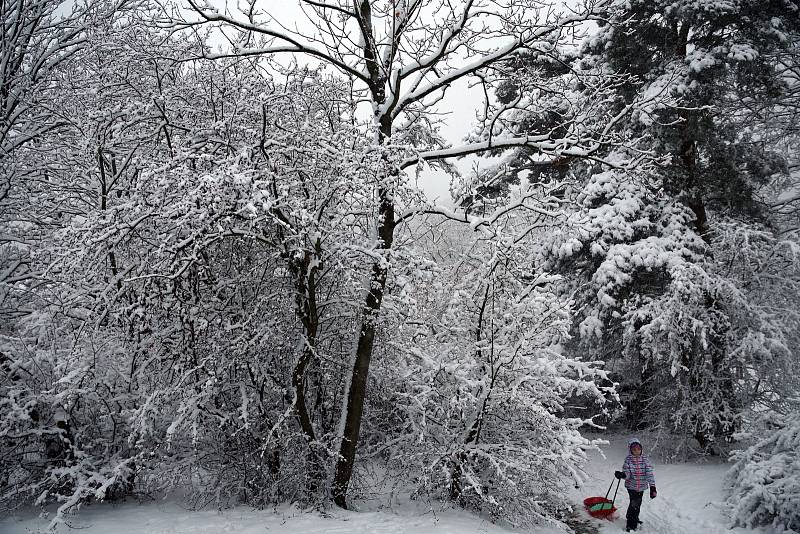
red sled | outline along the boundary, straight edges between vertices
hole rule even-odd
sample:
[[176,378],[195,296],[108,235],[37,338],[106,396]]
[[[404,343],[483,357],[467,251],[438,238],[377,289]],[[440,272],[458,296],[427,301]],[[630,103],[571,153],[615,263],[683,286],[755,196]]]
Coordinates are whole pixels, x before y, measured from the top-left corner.
[[617,485],[614,496],[610,501],[607,497],[613,484],[613,478],[605,497],[588,497],[583,501],[587,511],[592,517],[611,520],[613,515],[617,510],[614,503],[619,487],[620,479],[617,479]]
[[613,501],[608,499],[605,497],[590,497],[583,500],[588,513],[593,517],[606,519],[610,520],[612,515],[617,511]]

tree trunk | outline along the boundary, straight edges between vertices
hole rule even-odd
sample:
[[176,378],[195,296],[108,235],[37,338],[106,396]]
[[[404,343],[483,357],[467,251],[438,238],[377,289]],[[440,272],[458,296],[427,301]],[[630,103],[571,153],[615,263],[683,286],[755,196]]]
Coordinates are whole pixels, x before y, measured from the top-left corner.
[[[685,202],[695,215],[695,230],[706,242],[710,242],[710,237],[708,219],[706,211],[703,190],[697,176],[696,163],[697,153],[695,135],[691,132],[696,120],[696,111],[687,110],[680,113],[682,121],[681,126],[681,142],[678,148],[680,158],[686,173],[684,194],[686,195]],[[676,41],[676,56],[682,60],[684,60],[688,51],[688,42],[691,25],[685,21],[677,30]]]
[[[346,499],[348,487],[352,474],[366,394],[367,381],[375,334],[375,326],[382,302],[388,270],[383,262],[377,262],[373,265],[370,280],[370,288],[366,296],[361,327],[359,333],[353,369],[347,397],[344,428],[339,455],[336,466],[332,491],[335,504],[343,508],[347,508]],[[378,235],[384,250],[389,250],[392,245],[395,220],[392,196],[386,188],[380,190],[380,204],[378,226]]]
[[311,417],[306,402],[306,393],[305,382],[306,370],[314,355],[319,322],[319,317],[316,301],[316,273],[318,266],[312,264],[313,259],[311,253],[306,251],[301,261],[292,263],[296,284],[296,300],[298,314],[304,329],[303,350],[292,372],[292,385],[295,391],[294,404],[295,412],[308,448],[307,457],[306,491],[310,494],[316,493],[322,480],[324,472],[322,462],[317,449],[317,441]]
[[[332,493],[335,504],[342,508],[347,508],[346,500],[349,483],[352,476],[362,417],[370,362],[374,344],[376,322],[381,308],[388,271],[385,261],[373,263],[369,283],[370,283],[363,308],[362,324],[359,331],[355,356],[343,417],[344,425],[332,488]],[[385,80],[380,72],[372,24],[372,10],[370,1],[359,2],[356,16],[364,39],[363,48],[365,64],[369,79],[369,87],[373,102],[382,107],[386,100]],[[378,191],[379,204],[377,226],[377,250],[389,251],[392,247],[395,222],[394,191],[389,179],[400,170],[396,168],[387,168],[384,180]],[[377,129],[377,144],[381,145],[392,136],[392,109],[385,109],[375,116]]]
[[463,470],[462,465],[466,460],[466,456],[463,451],[456,454],[452,463],[449,490],[449,500],[463,507],[464,503],[462,483],[461,479],[462,479]]
[[689,137],[688,126],[686,126],[684,132],[685,139],[681,145],[680,150],[680,156],[687,174],[686,187],[687,198],[685,200],[687,206],[691,209],[695,216],[695,230],[708,244],[710,241],[709,224],[703,196],[702,188],[697,178],[696,163],[696,152],[695,141]]

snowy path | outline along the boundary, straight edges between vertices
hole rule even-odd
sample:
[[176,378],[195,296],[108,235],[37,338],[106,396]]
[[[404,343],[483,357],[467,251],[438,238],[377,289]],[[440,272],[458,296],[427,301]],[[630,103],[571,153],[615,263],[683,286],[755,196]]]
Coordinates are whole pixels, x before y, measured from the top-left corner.
[[[640,517],[643,523],[636,532],[643,534],[709,534],[730,533],[742,534],[765,531],[736,528],[729,529],[719,504],[723,500],[722,481],[728,466],[724,464],[661,464],[656,457],[649,455],[654,465],[658,494],[656,499],[651,500],[646,492],[643,500]],[[583,490],[585,497],[597,495],[603,496],[612,480],[614,471],[621,469],[626,453],[626,438],[611,439],[610,445],[602,447],[606,458],[595,452],[591,453],[587,471],[591,478]],[[600,534],[617,534],[625,529],[625,513],[629,501],[627,493],[621,483],[616,502],[618,510],[613,521],[593,520],[593,524],[598,526]],[[582,496],[576,495],[576,500],[580,500]],[[644,448],[647,454],[647,442]]]

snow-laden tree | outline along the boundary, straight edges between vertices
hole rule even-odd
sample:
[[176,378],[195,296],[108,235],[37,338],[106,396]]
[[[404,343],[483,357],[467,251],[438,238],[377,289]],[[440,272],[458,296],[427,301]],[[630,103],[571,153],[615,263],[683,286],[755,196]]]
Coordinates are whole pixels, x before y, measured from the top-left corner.
[[[23,149],[32,150],[43,135],[61,127],[64,123],[57,110],[48,105],[45,93],[52,94],[54,87],[54,76],[62,64],[82,50],[85,44],[85,30],[92,14],[87,8],[76,6],[71,10],[54,0],[3,0],[0,4],[0,19],[2,26],[0,33],[0,336],[12,331],[17,319],[30,311],[28,289],[33,278],[30,254],[33,243],[26,234],[41,222],[26,209],[29,198],[47,178],[23,153]],[[10,364],[4,350],[0,345],[0,365]],[[38,151],[45,156],[47,151]]]
[[0,140],[0,201],[9,202],[13,196],[13,189],[18,188],[24,189],[26,174],[17,167],[22,163],[16,157],[18,149],[33,142],[44,133],[63,125],[63,119],[59,117],[58,110],[50,108],[40,99],[42,92],[52,88],[53,75],[60,65],[82,49],[86,41],[85,32],[90,22],[88,9],[77,4],[70,9],[53,0],[3,0],[0,4],[0,18],[3,29],[0,41]]
[[732,454],[733,466],[726,477],[727,502],[734,526],[752,528],[768,526],[779,532],[800,532],[800,452],[800,417],[795,404],[794,411],[784,416],[771,415],[764,418],[757,438],[751,446],[744,450],[736,451]]
[[[654,185],[651,177],[609,171],[593,175],[579,198],[582,208],[561,228],[544,240],[541,257],[545,268],[580,274],[573,282],[578,300],[583,303],[575,329],[585,346],[594,344],[607,351],[605,357],[615,375],[620,377],[630,424],[671,424],[701,438],[731,432],[741,420],[745,409],[758,399],[776,393],[775,387],[785,395],[791,373],[775,373],[775,369],[789,369],[793,350],[786,336],[797,328],[791,304],[764,301],[784,294],[791,300],[796,288],[791,262],[780,267],[789,278],[778,287],[762,285],[772,278],[765,263],[783,247],[767,234],[744,228],[738,235],[735,228],[720,222],[719,243],[711,262],[707,243],[692,229],[693,213]],[[727,268],[723,276],[718,266],[721,262]],[[792,258],[791,245],[785,252]]]
[[[136,395],[123,381],[131,380],[136,354],[128,359],[114,331],[98,332],[85,327],[87,300],[108,295],[92,283],[92,272],[101,272],[107,279],[118,276],[115,250],[103,249],[103,259],[91,268],[72,271],[56,265],[65,227],[96,213],[106,211],[130,186],[137,173],[135,156],[155,157],[160,144],[157,135],[161,120],[147,92],[146,67],[131,73],[122,60],[135,47],[129,32],[119,31],[112,26],[125,14],[105,4],[97,4],[109,18],[89,19],[89,10],[74,20],[64,19],[82,27],[82,49],[49,73],[48,85],[31,95],[35,99],[34,114],[48,113],[59,126],[39,131],[34,142],[16,148],[17,169],[26,169],[26,193],[18,198],[17,209],[27,224],[13,227],[18,242],[28,247],[27,274],[10,287],[11,294],[25,295],[25,305],[17,308],[19,319],[4,334],[3,400],[5,404],[3,434],[9,445],[1,459],[9,474],[3,489],[4,502],[32,494],[46,500],[54,493],[68,498],[84,482],[92,491],[108,480],[128,483],[126,433],[121,430]],[[43,18],[47,31],[40,39],[58,49],[57,22]],[[96,413],[103,398],[107,413]],[[108,355],[117,355],[117,361],[108,361]],[[128,389],[124,399],[116,396]],[[131,336],[137,331],[130,322]]]
[[[57,519],[83,502],[191,484],[198,502],[244,500],[254,503],[325,497],[332,479],[335,500],[343,505],[352,471],[375,335],[393,355],[397,330],[412,303],[401,293],[382,309],[390,265],[409,276],[415,291],[425,291],[416,279],[416,257],[392,246],[396,225],[409,224],[422,213],[461,217],[426,205],[403,170],[425,159],[432,161],[496,147],[530,145],[550,156],[590,156],[599,149],[602,132],[584,137],[588,129],[566,124],[560,137],[550,130],[534,135],[491,135],[460,148],[445,148],[426,109],[455,81],[473,74],[493,84],[495,63],[518,48],[540,48],[547,54],[568,29],[593,16],[590,11],[559,15],[542,4],[479,5],[471,1],[438,17],[439,30],[421,23],[433,5],[410,3],[402,31],[384,44],[386,22],[402,20],[361,2],[348,20],[367,38],[359,44],[336,38],[335,8],[315,6],[330,33],[324,65],[310,68],[287,67],[262,56],[287,49],[281,44],[243,51],[256,37],[245,32],[226,56],[206,61],[197,43],[164,18],[163,6],[138,1],[117,8],[85,29],[86,47],[54,71],[56,83],[35,94],[61,117],[63,126],[18,149],[16,155],[42,178],[18,206],[35,221],[18,234],[30,249],[30,281],[12,287],[31,304],[16,323],[3,332],[2,392],[3,414],[3,504],[61,502]],[[509,404],[539,403],[526,421],[542,435],[538,441],[504,431],[514,425],[479,414],[484,430],[499,446],[481,461],[465,450],[478,442],[471,435],[448,468],[455,501],[476,503],[470,476],[490,477],[486,460],[522,458],[528,464],[494,472],[505,477],[497,497],[531,499],[513,483],[531,472],[533,459],[519,450],[525,444],[545,451],[547,439],[564,439],[571,458],[580,458],[579,420],[562,419],[560,404],[569,392],[553,393],[525,377],[527,372],[566,390],[585,366],[546,349],[550,336],[514,339],[514,327],[550,328],[531,316],[561,305],[507,273],[495,298],[503,308],[526,311],[520,321],[492,334],[525,348],[524,363],[506,354],[498,365],[504,390],[513,389],[513,375],[524,378]],[[542,460],[554,482],[567,472],[558,457],[547,453]],[[376,381],[393,393],[398,379],[384,362]],[[358,102],[371,99],[376,120],[360,121]],[[457,382],[485,374],[478,355]],[[471,223],[491,234],[503,220],[499,215]],[[539,482],[524,486],[545,500],[550,489]],[[313,37],[291,51],[315,55]],[[507,237],[500,232],[483,248],[488,255]],[[422,410],[434,412],[445,397],[437,393]],[[534,210],[538,207],[521,201],[500,211]],[[336,55],[335,46],[352,46],[359,56]],[[372,52],[391,50],[379,66]],[[446,343],[459,345],[457,328]],[[332,77],[330,64],[346,75]],[[433,48],[430,31],[440,32]],[[496,119],[511,108],[492,111]],[[370,434],[371,445],[384,434]],[[470,308],[466,300],[451,307]],[[390,402],[394,393],[375,400]]]
[[[627,87],[630,92],[661,92],[669,99],[640,117],[639,126],[652,134],[660,152],[671,157],[663,172],[663,186],[667,192],[683,201],[694,212],[696,231],[710,240],[707,210],[753,217],[761,211],[754,194],[758,186],[780,170],[785,156],[775,152],[759,132],[759,124],[748,121],[748,102],[770,102],[781,96],[784,86],[781,72],[773,58],[776,52],[786,47],[788,38],[797,28],[798,3],[792,1],[756,2],[742,0],[731,2],[634,2],[610,11],[610,21],[588,45],[596,60],[615,70],[635,75],[640,81]],[[631,42],[638,42],[648,53],[632,53]]]
[[763,138],[787,156],[786,166],[787,174],[780,174],[758,192],[764,204],[769,206],[772,224],[778,233],[796,241],[800,232],[800,176],[798,172],[800,165],[797,159],[800,127],[800,34],[795,27],[787,36],[789,45],[775,52],[773,59],[777,70],[785,86],[780,95],[765,102],[761,101],[749,102],[745,119],[765,126],[761,134]]
[[[580,29],[585,21],[594,19],[603,1],[568,7],[541,0],[509,1],[466,0],[452,3],[424,0],[367,0],[322,2],[301,0],[297,4],[304,15],[300,21],[281,20],[279,15],[266,12],[256,1],[237,10],[229,6],[221,10],[212,3],[190,2],[197,17],[179,26],[217,25],[223,33],[238,30],[226,50],[206,54],[211,57],[289,54],[330,65],[352,81],[357,100],[366,103],[373,115],[364,132],[375,152],[384,155],[385,165],[376,169],[373,211],[374,225],[370,232],[371,274],[364,288],[361,323],[353,329],[355,355],[342,409],[343,424],[332,489],[336,504],[346,506],[347,488],[352,477],[376,332],[384,297],[399,209],[404,201],[397,193],[406,176],[401,170],[422,161],[431,162],[495,148],[529,145],[551,156],[588,156],[599,148],[601,139],[567,128],[568,135],[554,137],[550,130],[533,134],[495,136],[460,147],[446,147],[431,125],[430,109],[454,83],[474,75],[486,85],[488,92],[497,80],[496,72],[502,62],[520,50],[535,50],[548,55]],[[486,120],[487,127],[510,108],[502,108]]]
[[[797,26],[797,4],[792,2],[612,2],[596,32],[586,39],[581,49],[564,54],[560,63],[532,54],[518,55],[502,99],[535,98],[543,86],[525,82],[535,73],[544,72],[559,83],[569,83],[571,97],[556,115],[541,108],[515,126],[523,131],[540,122],[557,128],[567,116],[592,107],[573,103],[586,98],[586,74],[570,82],[575,73],[589,73],[615,81],[595,106],[609,117],[628,106],[631,112],[611,127],[626,147],[612,146],[604,154],[607,163],[622,155],[629,162],[638,155],[639,168],[620,169],[561,158],[552,162],[520,149],[501,170],[498,182],[522,173],[554,180],[572,173],[582,185],[572,192],[580,205],[566,226],[547,240],[540,256],[546,267],[564,273],[580,296],[575,332],[582,344],[572,349],[592,352],[610,363],[622,387],[630,424],[676,425],[708,448],[717,436],[731,436],[754,400],[749,393],[776,367],[787,368],[797,325],[770,307],[752,287],[752,279],[765,280],[766,270],[740,278],[753,256],[730,254],[733,241],[751,232],[755,243],[761,243],[771,216],[762,192],[786,170],[786,156],[768,133],[769,120],[755,120],[754,107],[786,102],[785,72],[774,59],[786,49]],[[765,267],[772,252],[787,248],[776,239],[747,253],[761,255],[756,263]],[[789,267],[785,274],[791,287],[796,273]]]
[[[561,203],[549,185],[539,184],[517,193],[515,211],[504,206],[485,217],[466,218],[475,232],[467,226],[459,231],[450,221],[444,231],[460,232],[453,248],[437,244],[438,259],[421,262],[414,273],[398,272],[391,280],[390,302],[404,294],[413,299],[397,327],[399,333],[378,364],[378,390],[389,399],[373,408],[392,422],[385,441],[366,445],[367,451],[386,459],[392,467],[412,470],[420,494],[438,497],[509,520],[537,520],[551,518],[570,505],[563,489],[584,481],[579,467],[592,443],[581,435],[578,428],[591,423],[592,410],[584,418],[567,416],[564,405],[577,398],[592,399],[598,412],[604,393],[597,385],[606,375],[596,363],[563,355],[558,344],[566,338],[571,320],[571,301],[558,291],[559,279],[536,269],[533,256],[537,239],[560,222]],[[417,242],[424,251],[424,237]]]
[[[2,239],[3,313],[15,319],[0,326],[0,462],[2,504],[60,501],[60,514],[88,501],[189,485],[197,504],[327,499],[346,506],[357,451],[411,472],[419,490],[498,515],[512,509],[517,517],[550,517],[565,504],[560,489],[581,477],[579,466],[588,443],[578,432],[594,412],[576,418],[564,408],[576,400],[597,407],[608,377],[592,351],[576,359],[571,333],[592,345],[599,336],[631,365],[654,422],[671,421],[700,432],[701,440],[735,427],[747,403],[780,404],[790,395],[788,355],[798,346],[796,250],[754,223],[746,228],[734,215],[761,215],[755,196],[740,205],[726,200],[711,233],[700,230],[690,197],[676,191],[677,161],[666,157],[677,122],[663,119],[673,112],[707,113],[705,108],[637,73],[614,71],[601,53],[579,66],[572,33],[619,6],[610,0],[570,9],[535,1],[298,2],[307,17],[294,26],[247,5],[243,11],[196,4],[179,21],[170,4],[142,2],[98,3],[73,17],[56,17],[44,28],[58,44],[61,23],[82,28],[42,82],[25,90],[26,116],[44,128],[9,151],[15,186],[8,190],[15,222]],[[454,211],[427,204],[406,169],[441,163],[460,155],[500,151],[521,146],[510,166],[521,180],[500,199]],[[482,83],[488,97],[477,128],[461,147],[448,147],[439,136],[435,108],[450,87],[470,76]],[[466,205],[494,187],[498,173],[465,178],[455,186]],[[465,229],[453,251],[426,240],[441,219]],[[734,161],[754,184],[778,165],[762,150],[764,166],[756,169],[753,153]],[[732,150],[748,140],[715,130],[717,146]],[[275,54],[310,62],[307,67],[275,58]],[[208,43],[193,37],[213,24]],[[745,122],[729,113],[726,125]]]
[[50,190],[53,148],[51,141],[69,128],[69,119],[55,102],[62,73],[87,49],[88,28],[112,10],[107,3],[66,5],[52,1],[11,1],[0,4],[3,31],[0,37],[0,103],[2,118],[0,129],[0,281],[0,400],[3,404],[4,444],[0,461],[4,475],[0,487],[4,499],[17,493],[20,470],[38,471],[43,462],[61,467],[72,455],[69,445],[70,433],[64,408],[38,405],[27,393],[50,395],[49,386],[59,379],[51,366],[38,367],[36,360],[47,352],[55,353],[64,348],[50,343],[59,325],[48,322],[42,299],[50,297],[45,264],[40,262],[42,238],[59,226],[59,210],[51,210],[53,203],[48,201],[45,208],[39,204]]
[[[49,150],[22,153],[28,164],[49,178],[28,201],[27,211],[50,224],[34,226],[24,237],[35,246],[36,283],[16,288],[32,295],[30,311],[3,336],[3,440],[3,503],[62,501],[61,512],[88,500],[113,498],[137,487],[156,489],[199,482],[198,499],[290,500],[321,475],[308,468],[305,454],[324,455],[324,438],[339,421],[324,388],[342,390],[341,361],[348,356],[337,330],[353,328],[352,293],[365,273],[359,269],[368,222],[364,191],[381,156],[360,151],[346,127],[348,86],[317,71],[287,71],[280,82],[246,59],[213,63],[190,60],[200,54],[185,40],[140,24],[148,6],[141,3],[91,28],[86,51],[58,74],[65,91],[46,95],[65,118],[64,128],[40,142]],[[306,380],[314,385],[306,415],[298,394]],[[312,416],[320,440],[307,433]]]

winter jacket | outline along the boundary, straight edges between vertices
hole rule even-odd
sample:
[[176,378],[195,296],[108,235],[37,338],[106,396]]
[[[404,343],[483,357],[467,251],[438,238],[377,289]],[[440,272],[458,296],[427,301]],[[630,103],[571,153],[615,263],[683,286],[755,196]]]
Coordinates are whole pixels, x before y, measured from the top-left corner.
[[653,467],[648,458],[643,454],[638,457],[630,454],[625,459],[622,470],[625,474],[625,487],[630,490],[643,491],[649,487],[655,486],[655,481]]

